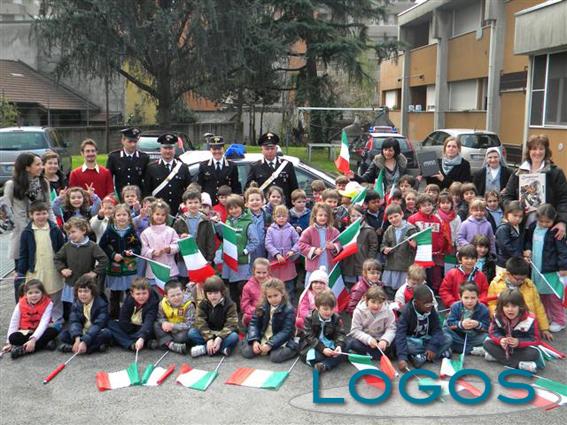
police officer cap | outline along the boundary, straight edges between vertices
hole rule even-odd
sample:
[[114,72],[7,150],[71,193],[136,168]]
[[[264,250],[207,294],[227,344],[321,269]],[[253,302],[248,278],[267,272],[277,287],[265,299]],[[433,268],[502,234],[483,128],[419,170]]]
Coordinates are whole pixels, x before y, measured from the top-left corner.
[[176,135],[169,133],[165,133],[158,137],[157,141],[159,144],[166,145],[172,145],[176,144],[178,139]]
[[138,139],[139,136],[141,132],[141,130],[137,128],[133,127],[123,129],[119,132],[121,132],[123,136],[129,139]]
[[279,138],[276,134],[269,132],[260,136],[259,140],[258,141],[258,145],[262,146],[266,146],[275,145],[279,144],[280,139]]
[[224,140],[222,136],[214,136],[208,141],[209,147],[220,147],[224,146]]

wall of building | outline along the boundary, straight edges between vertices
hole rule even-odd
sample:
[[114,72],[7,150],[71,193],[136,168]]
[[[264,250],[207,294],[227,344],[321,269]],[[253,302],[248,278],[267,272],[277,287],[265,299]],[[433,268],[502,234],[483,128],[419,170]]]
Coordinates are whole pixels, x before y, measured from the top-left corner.
[[477,40],[477,32],[472,32],[454,37],[449,40],[448,45],[447,80],[450,81],[462,80],[485,77],[488,75],[488,62],[490,39],[490,29],[486,27],[481,30],[482,37]]
[[502,143],[507,144],[521,145],[523,140],[524,134],[523,123],[524,123],[526,95],[524,91],[518,91],[514,92],[507,92],[501,93],[501,122],[499,135]]
[[13,60],[18,60],[23,62],[37,70],[38,62],[38,47],[34,37],[30,35],[31,22],[2,22],[0,26],[0,55],[0,59]]
[[410,55],[410,69],[409,82],[411,87],[426,85],[435,84],[436,70],[436,65],[437,45],[433,44],[411,50]]
[[481,129],[485,129],[486,117],[486,112],[478,112],[445,112],[445,124],[447,128],[466,128]]
[[506,16],[506,29],[503,68],[504,73],[519,72],[526,70],[528,65],[528,57],[523,55],[514,55],[514,48],[515,24],[515,13],[521,10],[526,9],[541,3],[544,0],[514,0],[505,3]]
[[404,56],[403,54],[398,56],[397,60],[393,59],[382,62],[380,66],[380,91],[386,91],[396,89],[401,89],[402,83],[401,79]]
[[434,130],[434,122],[433,124],[434,112],[410,112],[408,122],[408,130],[406,135],[410,141],[422,141],[428,134]]

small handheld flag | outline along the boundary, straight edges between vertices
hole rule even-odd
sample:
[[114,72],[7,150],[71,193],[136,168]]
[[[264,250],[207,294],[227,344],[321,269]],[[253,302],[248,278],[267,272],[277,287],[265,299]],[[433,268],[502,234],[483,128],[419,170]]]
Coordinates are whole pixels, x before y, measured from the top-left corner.
[[[372,362],[371,356],[367,355],[363,355],[348,353],[343,354],[348,355],[348,359],[351,364],[359,371],[364,370],[380,370]],[[368,384],[377,388],[381,389],[385,389],[385,383],[382,379],[377,376],[369,375],[364,376],[364,381]],[[388,375],[384,370],[383,372]]]
[[374,191],[378,193],[382,199],[383,199],[385,195],[384,186],[384,169],[381,169],[374,186]]
[[78,352],[74,354],[67,360],[67,361],[59,365],[43,380],[43,384],[47,384],[64,369],[69,362],[79,354],[79,352]]
[[467,343],[468,333],[465,333],[465,337],[463,347],[463,351],[458,360],[452,360],[448,358],[443,358],[440,371],[440,378],[448,377],[452,377],[454,374],[463,369],[464,363],[465,352]]
[[137,364],[134,362],[126,369],[114,373],[100,372],[96,373],[96,384],[99,391],[103,391],[127,387],[140,384],[140,379],[138,371]]
[[228,267],[234,271],[238,271],[238,252],[237,247],[239,235],[238,236],[237,230],[231,227],[224,223],[221,223],[222,227],[223,237],[223,260]]
[[367,188],[365,187],[363,187],[352,199],[351,201],[353,205],[355,205],[362,206],[366,198]]
[[191,368],[188,364],[184,364],[181,366],[180,373],[176,380],[176,382],[188,388],[189,388],[205,392],[218,375],[218,371],[225,358],[224,356],[223,356],[217,366],[213,371],[208,371]]
[[350,161],[349,144],[347,135],[345,130],[343,130],[341,136],[341,146],[339,155],[335,161],[335,164],[338,170],[343,174],[347,174],[350,170]]
[[565,299],[565,288],[561,277],[558,272],[542,273],[532,261],[530,261],[530,265],[543,282],[546,284],[556,297],[557,297],[563,302]]
[[379,346],[378,349],[382,355],[380,359],[380,367],[383,372],[391,379],[393,379],[398,376],[399,376],[399,374],[395,369],[392,364],[390,360],[382,350]]
[[149,265],[154,275],[156,285],[160,290],[163,294],[165,283],[170,279],[171,267],[148,258],[136,254],[132,254],[137,257],[145,260]]
[[287,371],[272,371],[249,368],[239,368],[233,373],[224,384],[243,386],[266,389],[277,390],[281,387],[288,376],[300,358],[298,357]]
[[144,385],[153,386],[157,385],[158,379],[162,376],[165,371],[164,368],[157,367],[161,361],[170,351],[166,351],[155,363],[148,365],[142,375],[141,384]]
[[341,271],[340,264],[336,264],[331,271],[329,275],[329,287],[335,296],[337,300],[337,311],[341,312],[347,307],[350,300],[350,296],[345,286]]
[[334,241],[338,241],[341,245],[343,249],[333,260],[334,263],[337,263],[342,260],[358,252],[358,248],[357,239],[360,233],[361,225],[362,218],[359,218],[347,227]]
[[179,240],[178,243],[180,253],[183,258],[188,274],[190,281],[201,283],[205,281],[209,277],[215,275],[215,271],[211,265],[206,260],[198,248],[195,238],[191,236]]

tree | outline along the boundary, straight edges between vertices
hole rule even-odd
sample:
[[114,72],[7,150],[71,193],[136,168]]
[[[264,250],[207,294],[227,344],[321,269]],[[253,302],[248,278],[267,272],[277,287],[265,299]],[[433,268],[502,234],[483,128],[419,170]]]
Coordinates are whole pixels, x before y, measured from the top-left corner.
[[242,44],[251,15],[247,8],[253,0],[44,0],[43,15],[35,21],[39,39],[44,41],[48,50],[56,52],[61,56],[56,70],[60,74],[79,72],[89,75],[104,76],[110,73],[118,73],[157,100],[157,120],[162,127],[171,124],[171,113],[178,99],[189,90],[201,95],[216,91],[212,87],[216,86],[225,87],[225,82],[243,66]]
[[17,125],[18,116],[19,116],[17,108],[14,104],[9,102],[4,96],[0,96],[0,128],[12,126]]

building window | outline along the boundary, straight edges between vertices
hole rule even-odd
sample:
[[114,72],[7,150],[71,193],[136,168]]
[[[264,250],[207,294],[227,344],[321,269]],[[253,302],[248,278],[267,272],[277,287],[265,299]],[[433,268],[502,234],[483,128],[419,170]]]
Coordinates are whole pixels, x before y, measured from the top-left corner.
[[533,71],[532,76],[531,98],[530,111],[530,126],[567,126],[567,52],[553,54],[541,55],[533,57],[532,67]]
[[473,0],[463,4],[457,9],[453,9],[452,24],[452,37],[474,31],[481,27],[481,2]]
[[486,110],[487,86],[487,78],[482,78],[480,79],[474,79],[450,82],[449,83],[449,107],[450,111]]

